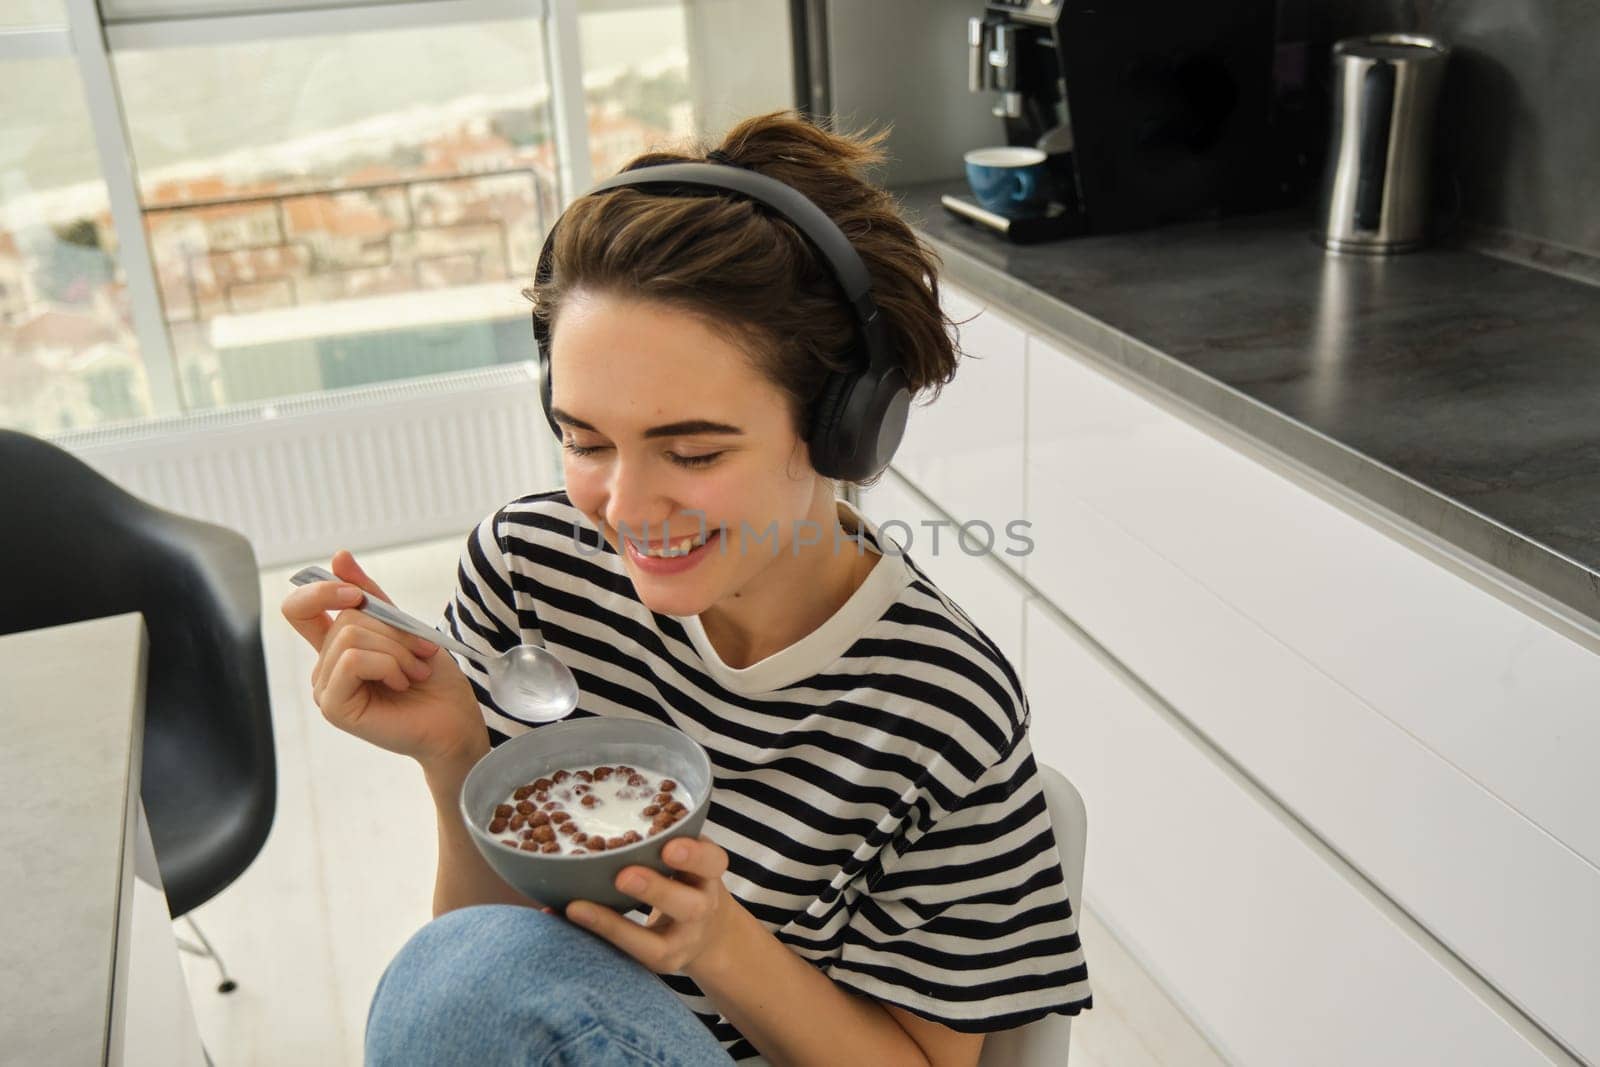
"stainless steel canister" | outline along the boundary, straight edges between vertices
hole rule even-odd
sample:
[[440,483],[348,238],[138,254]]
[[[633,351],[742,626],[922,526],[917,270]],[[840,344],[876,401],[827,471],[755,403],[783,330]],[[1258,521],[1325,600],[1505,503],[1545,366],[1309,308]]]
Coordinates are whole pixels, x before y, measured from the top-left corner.
[[1435,38],[1406,34],[1384,34],[1341,40],[1332,49],[1335,72],[1334,113],[1323,190],[1324,245],[1331,250],[1383,254],[1407,251],[1421,245],[1426,237],[1434,116],[1449,47]]

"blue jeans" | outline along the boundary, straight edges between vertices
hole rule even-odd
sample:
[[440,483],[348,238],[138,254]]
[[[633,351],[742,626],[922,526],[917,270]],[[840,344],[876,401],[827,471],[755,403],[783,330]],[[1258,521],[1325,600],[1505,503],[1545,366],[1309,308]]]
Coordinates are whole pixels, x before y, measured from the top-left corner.
[[507,905],[483,905],[451,911],[429,923],[409,940],[382,975],[370,1007],[365,1036],[365,1061],[368,1067],[471,1065],[475,1067],[703,1067],[725,1067],[733,1061],[677,995],[649,971],[605,941],[558,918],[530,908]]

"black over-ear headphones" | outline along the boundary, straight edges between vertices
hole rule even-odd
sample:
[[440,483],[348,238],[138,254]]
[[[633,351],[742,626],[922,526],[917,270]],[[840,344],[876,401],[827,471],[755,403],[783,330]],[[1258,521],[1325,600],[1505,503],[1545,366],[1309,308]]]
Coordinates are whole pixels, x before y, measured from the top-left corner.
[[[911,397],[908,381],[889,344],[885,320],[871,297],[868,271],[848,239],[826,213],[795,188],[773,178],[737,166],[712,163],[671,163],[646,166],[616,175],[597,184],[588,195],[626,187],[671,196],[737,195],[762,205],[793,224],[807,238],[830,268],[854,317],[857,341],[846,355],[852,370],[830,374],[809,418],[808,444],[813,468],[826,477],[859,482],[885,469],[904,435]],[[548,423],[559,438],[563,432],[552,416],[550,334],[536,314],[533,323],[541,375],[541,396]],[[550,280],[557,220],[544,243],[535,276],[540,285]]]

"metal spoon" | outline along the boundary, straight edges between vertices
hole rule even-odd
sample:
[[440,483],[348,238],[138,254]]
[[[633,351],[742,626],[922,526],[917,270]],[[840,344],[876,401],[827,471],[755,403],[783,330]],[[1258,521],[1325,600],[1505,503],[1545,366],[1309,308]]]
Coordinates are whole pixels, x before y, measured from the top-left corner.
[[[579,690],[574,676],[562,661],[542,647],[524,644],[498,655],[490,655],[470,647],[383,601],[368,594],[358,609],[391,626],[439,645],[479,664],[488,672],[490,693],[502,709],[520,720],[543,723],[559,720],[570,714],[578,704]],[[295,585],[341,580],[321,566],[309,566],[294,574],[290,580]]]

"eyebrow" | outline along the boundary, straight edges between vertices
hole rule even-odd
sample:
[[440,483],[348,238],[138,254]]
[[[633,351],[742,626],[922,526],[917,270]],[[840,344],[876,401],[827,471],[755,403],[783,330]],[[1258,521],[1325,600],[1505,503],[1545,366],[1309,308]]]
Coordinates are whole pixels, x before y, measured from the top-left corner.
[[[648,428],[642,435],[647,439],[706,434],[725,435],[742,435],[745,431],[733,425],[704,419],[690,419]],[[559,423],[592,432],[598,432],[594,426],[557,408],[551,408],[551,417]]]

